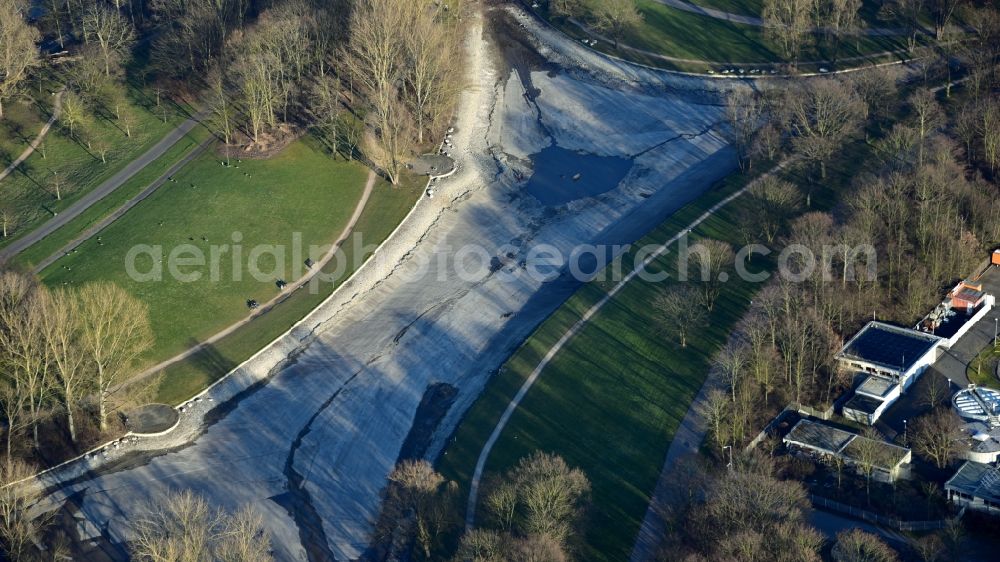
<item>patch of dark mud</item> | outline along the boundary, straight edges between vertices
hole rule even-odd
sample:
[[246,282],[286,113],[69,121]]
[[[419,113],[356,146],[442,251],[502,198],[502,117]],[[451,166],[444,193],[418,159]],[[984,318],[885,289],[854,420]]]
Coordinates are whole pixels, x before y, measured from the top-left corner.
[[515,70],[526,93],[527,98],[532,101],[540,94],[540,90],[533,86],[531,76],[532,71],[546,71],[552,76],[560,71],[559,66],[545,59],[535,48],[529,39],[525,30],[504,10],[498,10],[494,9],[487,12],[486,32],[490,34],[492,40],[492,44],[497,46],[500,52],[501,66],[499,75],[503,80],[509,75],[511,70]]
[[413,424],[401,448],[396,462],[423,458],[440,423],[450,409],[457,395],[457,388],[447,383],[437,383],[428,386],[416,411]]
[[311,497],[304,487],[305,477],[294,468],[295,456],[304,439],[312,430],[314,422],[332,403],[340,394],[362,371],[357,371],[342,384],[316,411],[301,429],[293,442],[285,463],[283,471],[286,477],[286,492],[269,498],[283,508],[293,519],[299,532],[300,544],[305,548],[309,562],[333,562],[335,558],[329,547],[322,520],[312,502]]
[[587,197],[593,197],[615,189],[633,166],[632,160],[620,157],[602,156],[569,150],[554,144],[531,156],[535,173],[527,181],[526,190],[545,206],[556,206]]

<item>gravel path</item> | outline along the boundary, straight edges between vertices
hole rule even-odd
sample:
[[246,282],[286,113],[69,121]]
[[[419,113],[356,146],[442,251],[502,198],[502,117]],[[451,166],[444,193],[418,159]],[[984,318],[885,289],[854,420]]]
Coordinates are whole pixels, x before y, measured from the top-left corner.
[[63,89],[55,94],[55,97],[52,115],[39,132],[37,136],[23,152],[6,168],[0,174],[0,180],[4,179],[18,167],[22,163],[33,154],[61,114],[61,103],[63,94],[65,90]]

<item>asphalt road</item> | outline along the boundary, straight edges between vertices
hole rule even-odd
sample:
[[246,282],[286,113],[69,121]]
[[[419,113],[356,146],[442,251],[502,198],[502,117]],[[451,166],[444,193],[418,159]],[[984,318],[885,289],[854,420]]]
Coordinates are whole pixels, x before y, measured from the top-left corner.
[[199,125],[205,114],[199,113],[187,119],[139,157],[127,164],[124,168],[67,208],[30,233],[16,240],[0,251],[0,263],[7,262],[29,247],[68,223],[81,214],[88,208],[114,191],[146,166],[161,156],[178,141]]

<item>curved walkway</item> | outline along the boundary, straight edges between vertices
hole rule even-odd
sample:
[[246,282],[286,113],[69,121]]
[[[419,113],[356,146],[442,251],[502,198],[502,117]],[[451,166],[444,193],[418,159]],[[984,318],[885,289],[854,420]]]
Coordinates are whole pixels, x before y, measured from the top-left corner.
[[29,158],[37,148],[61,114],[61,100],[65,90],[64,88],[55,94],[55,100],[51,117],[41,129],[36,137],[24,151],[6,168],[0,174],[0,180],[2,180],[12,173],[19,165]]
[[310,268],[308,272],[297,280],[287,285],[284,290],[239,321],[229,326],[194,346],[175,356],[161,362],[145,370],[124,383],[128,384],[148,377],[171,365],[188,358],[206,347],[212,345],[246,325],[256,317],[266,312],[311,280],[336,254],[341,245],[352,232],[367,204],[378,177],[374,171],[370,170],[362,196],[358,202],[350,219],[325,255]]
[[[570,340],[585,327],[587,323],[633,279],[651,263],[666,253],[671,245],[734,200],[741,196],[757,182],[759,177],[714,205],[685,227],[677,234],[662,244],[642,262],[641,266],[634,269],[620,281],[603,297],[585,312],[583,316],[568,329],[546,353],[522,385],[501,416],[479,455],[470,484],[470,491],[466,510],[466,531],[473,529],[479,487],[486,462],[493,447],[516,409],[546,367]],[[776,171],[788,164],[784,163],[775,168]]]
[[[764,22],[761,17],[741,15],[712,8],[698,6],[682,0],[653,0],[663,5],[683,11],[729,22],[757,27],[764,27]],[[891,36],[906,35],[909,31],[899,28],[861,28],[854,33],[867,36]]]
[[36,229],[17,239],[0,251],[0,263],[6,262],[43,238],[54,232],[71,221],[93,205],[118,188],[149,164],[161,156],[178,141],[199,125],[202,118],[208,114],[206,110],[187,119],[166,135],[151,148],[134,160],[126,164],[124,168],[61,212],[57,214]]

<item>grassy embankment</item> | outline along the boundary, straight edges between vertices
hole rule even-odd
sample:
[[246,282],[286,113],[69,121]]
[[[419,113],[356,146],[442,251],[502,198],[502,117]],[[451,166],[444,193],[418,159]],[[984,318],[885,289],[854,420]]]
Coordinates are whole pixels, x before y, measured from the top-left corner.
[[[209,151],[195,159],[156,192],[78,248],[42,272],[42,279],[51,286],[76,285],[97,280],[115,281],[147,303],[156,338],[155,346],[143,358],[148,366],[178,353],[248,315],[247,298],[265,303],[279,292],[274,283],[280,278],[290,283],[307,271],[301,262],[308,258],[319,260],[328,245],[343,229],[360,199],[369,171],[359,163],[330,159],[308,138],[294,143],[273,159],[241,162],[231,167],[222,166],[219,158]],[[301,290],[209,350],[210,362],[198,355],[169,369],[162,381],[161,400],[178,401],[197,391],[232,367],[242,361],[305,314],[324,297]],[[394,189],[380,181],[355,231],[365,235],[365,244],[378,242],[393,229],[419,194],[419,189],[405,188]],[[230,250],[219,250],[217,279],[213,280],[209,265],[178,268],[179,273],[200,272],[199,278],[188,283],[174,277],[168,266],[170,252],[183,245],[195,246],[211,262],[212,246],[230,245]],[[136,281],[126,272],[125,259],[132,247],[142,244],[163,248],[162,281]],[[68,239],[102,217],[146,184],[138,179],[88,214],[57,233],[59,238]],[[264,251],[254,260],[260,273],[255,279],[249,267],[253,249],[273,246],[285,255]],[[163,170],[187,151],[179,146],[156,165]],[[144,253],[136,261],[136,270],[146,272],[155,266],[153,258]],[[237,231],[243,251],[238,265],[232,261]],[[302,257],[293,255],[293,233],[301,234]],[[148,181],[158,175],[153,168],[141,178]]]
[[[620,560],[627,559],[671,440],[708,371],[710,361],[762,285],[744,282],[731,275],[712,314],[708,328],[690,336],[688,348],[681,348],[658,330],[651,301],[667,285],[634,279],[569,342],[542,373],[502,433],[487,462],[487,472],[502,472],[535,449],[557,453],[587,474],[593,484],[593,505],[589,513],[581,560]],[[491,381],[463,420],[438,465],[444,476],[458,483],[464,498],[478,456],[500,415],[542,356],[583,313],[604,294],[608,287],[597,282],[586,285],[537,329]],[[829,166],[829,178],[812,189],[812,210],[830,210],[859,172],[874,166],[874,149],[860,139],[849,143]],[[748,178],[736,173],[681,210],[641,240],[638,245],[663,243],[711,206],[745,184]],[[717,238],[742,247],[737,225],[745,204],[740,198],[692,231],[690,239]],[[653,264],[651,271],[676,271],[676,253],[670,253]],[[796,169],[781,174],[798,185],[809,185],[811,170]],[[758,257],[750,269],[773,270],[773,262]],[[632,255],[625,255],[624,270],[632,265]]]

